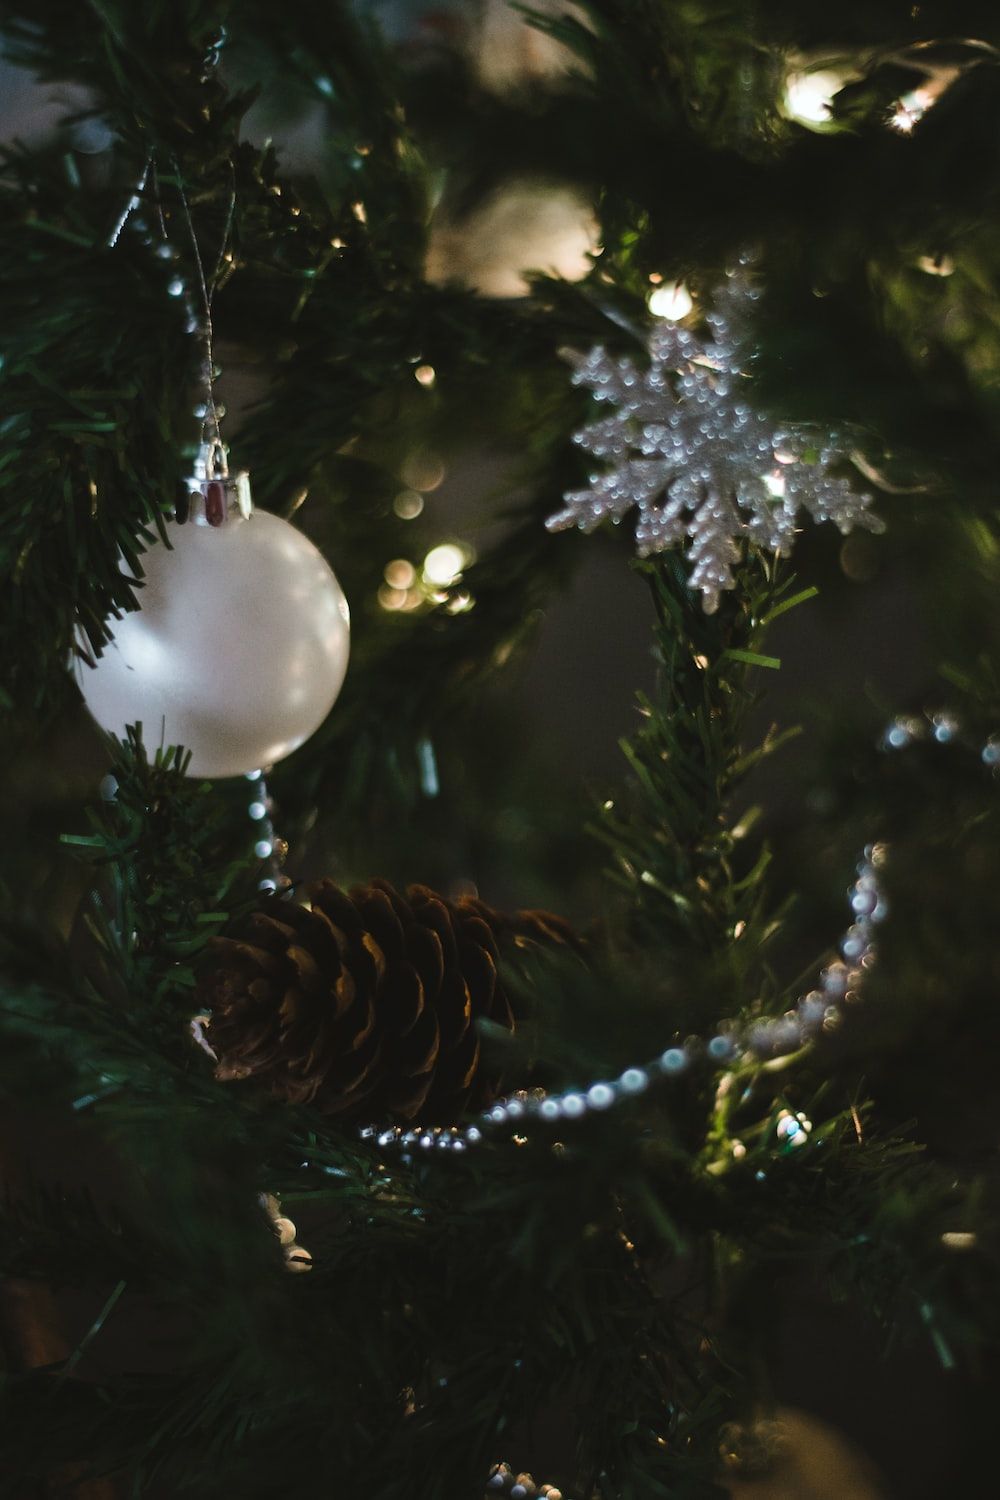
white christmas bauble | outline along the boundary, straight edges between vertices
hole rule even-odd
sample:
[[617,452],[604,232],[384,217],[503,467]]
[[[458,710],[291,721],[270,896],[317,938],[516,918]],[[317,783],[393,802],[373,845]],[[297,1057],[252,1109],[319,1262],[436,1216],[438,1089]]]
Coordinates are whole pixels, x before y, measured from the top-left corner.
[[77,661],[76,675],[89,711],[102,727],[122,737],[125,725],[141,720],[146,749],[179,744],[191,751],[189,776],[224,777],[247,773],[288,756],[318,728],[337,698],[345,676],[349,652],[349,608],[336,578],[317,548],[288,521],[260,510],[218,525],[167,523],[170,550],[157,541],[144,556],[145,585],[139,592],[140,609],[114,622],[113,637],[94,668]]

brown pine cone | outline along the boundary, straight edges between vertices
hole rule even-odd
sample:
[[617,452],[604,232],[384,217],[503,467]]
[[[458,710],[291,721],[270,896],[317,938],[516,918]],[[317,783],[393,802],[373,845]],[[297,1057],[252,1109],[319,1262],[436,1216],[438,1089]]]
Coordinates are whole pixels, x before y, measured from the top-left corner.
[[312,1102],[328,1114],[449,1124],[465,1110],[483,1108],[495,1097],[501,1080],[481,1065],[478,1021],[485,1019],[513,1031],[516,1017],[497,972],[501,943],[580,944],[566,923],[548,913],[527,911],[505,919],[472,897],[451,902],[425,887],[411,886],[404,896],[381,879],[345,893],[327,879],[305,889],[308,906],[269,898],[230,935],[212,940],[210,961],[199,982],[199,999],[212,1013],[204,1035],[217,1054],[219,1079],[252,1078],[292,1103]]

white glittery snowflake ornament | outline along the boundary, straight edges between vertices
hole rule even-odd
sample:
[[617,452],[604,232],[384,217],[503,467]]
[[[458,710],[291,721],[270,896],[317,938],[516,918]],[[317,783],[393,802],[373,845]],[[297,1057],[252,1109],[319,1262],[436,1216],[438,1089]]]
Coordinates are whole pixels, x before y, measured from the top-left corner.
[[716,611],[721,591],[734,587],[733,571],[744,538],[784,555],[791,550],[800,507],[816,521],[832,520],[844,534],[856,526],[880,532],[884,525],[869,509],[872,496],[854,491],[847,479],[832,474],[829,467],[844,456],[833,434],[802,425],[778,424],[752,407],[746,370],[753,353],[746,329],[748,309],[760,294],[743,270],[727,279],[707,320],[713,336],[707,340],[679,324],[660,319],[650,336],[648,370],[597,347],[586,356],[571,355],[574,383],[588,387],[615,410],[574,435],[574,440],[610,467],[591,476],[588,488],[564,495],[565,508],[546,521],[550,531],[575,526],[589,533],[608,517],[618,520],[634,505],[637,510],[636,540],[640,556],[686,546],[691,588],[702,593],[705,613]]

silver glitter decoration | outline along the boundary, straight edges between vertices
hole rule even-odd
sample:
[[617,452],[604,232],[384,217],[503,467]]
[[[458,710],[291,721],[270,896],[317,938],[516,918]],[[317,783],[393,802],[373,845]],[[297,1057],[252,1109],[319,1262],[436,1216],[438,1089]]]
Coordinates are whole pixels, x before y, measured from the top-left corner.
[[800,507],[816,521],[833,521],[844,534],[856,526],[880,532],[884,524],[869,510],[872,496],[854,491],[847,479],[830,473],[830,466],[844,457],[835,434],[800,425],[778,424],[752,407],[747,369],[753,358],[747,315],[759,293],[745,269],[732,274],[717,295],[715,310],[708,315],[711,340],[666,319],[658,321],[649,338],[650,368],[642,370],[630,357],[614,358],[600,345],[586,355],[570,355],[574,383],[590,388],[598,401],[609,403],[615,410],[574,435],[574,440],[609,467],[590,476],[588,488],[565,494],[565,507],[546,521],[550,531],[576,527],[588,533],[609,517],[617,522],[634,505],[638,512],[636,539],[640,556],[684,547],[690,564],[690,588],[701,591],[705,613],[716,612],[721,591],[734,587],[733,567],[740,559],[743,538],[782,555],[791,552]]

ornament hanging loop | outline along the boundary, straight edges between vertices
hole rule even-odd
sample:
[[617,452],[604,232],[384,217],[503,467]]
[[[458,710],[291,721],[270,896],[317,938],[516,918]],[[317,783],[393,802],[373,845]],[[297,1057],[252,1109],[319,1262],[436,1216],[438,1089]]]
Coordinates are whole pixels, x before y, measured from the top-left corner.
[[195,459],[194,468],[195,477],[206,480],[229,478],[228,459],[228,451],[217,434],[212,440],[201,442]]
[[213,343],[212,300],[216,282],[231,228],[235,204],[235,191],[231,196],[226,226],[219,251],[218,263],[210,279],[206,276],[191,211],[184,189],[179,165],[175,160],[173,165],[177,178],[180,201],[190,240],[202,304],[201,316],[197,328],[197,334],[201,346],[200,379],[201,390],[198,410],[202,420],[202,449],[209,446],[221,451],[220,417],[215,398],[215,369]]

